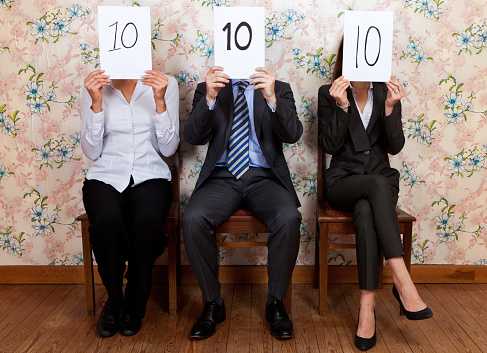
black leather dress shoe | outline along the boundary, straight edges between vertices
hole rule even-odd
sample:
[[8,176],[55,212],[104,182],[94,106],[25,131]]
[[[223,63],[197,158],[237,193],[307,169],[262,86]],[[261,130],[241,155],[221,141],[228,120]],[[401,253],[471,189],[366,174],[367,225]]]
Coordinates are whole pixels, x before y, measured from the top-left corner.
[[112,305],[108,299],[105,304],[99,318],[97,322],[97,332],[100,336],[105,337],[109,337],[114,335],[119,330],[120,320],[120,310]]
[[127,312],[122,312],[122,314],[120,322],[120,331],[122,335],[126,336],[130,336],[134,335],[140,330],[142,323],[141,319],[134,315]]
[[396,299],[399,303],[406,317],[410,320],[421,320],[430,318],[434,315],[433,314],[432,310],[428,307],[419,311],[413,312],[406,310],[403,305],[396,287],[395,288],[395,284],[393,287],[393,294]]
[[[374,333],[372,337],[370,338],[363,338],[361,337],[356,334],[355,337],[355,344],[358,349],[362,351],[366,351],[372,348],[376,343],[376,331],[374,328]],[[359,319],[358,317],[357,324],[357,331],[358,329],[358,325]],[[374,312],[374,320],[375,318],[375,310]]]
[[283,301],[276,300],[266,305],[266,317],[267,321],[271,324],[271,335],[276,338],[283,339],[288,339],[294,337],[293,325],[285,309]]
[[222,322],[226,319],[226,311],[224,301],[221,306],[214,302],[206,302],[204,309],[196,321],[193,325],[190,335],[191,338],[200,339],[208,338],[214,334],[216,329],[216,325]]

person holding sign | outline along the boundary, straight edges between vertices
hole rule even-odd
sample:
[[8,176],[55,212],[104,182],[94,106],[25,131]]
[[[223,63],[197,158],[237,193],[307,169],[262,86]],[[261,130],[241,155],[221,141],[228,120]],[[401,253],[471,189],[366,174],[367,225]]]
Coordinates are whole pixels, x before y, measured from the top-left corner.
[[282,143],[295,143],[300,137],[304,129],[297,116],[293,94],[289,84],[276,80],[269,68],[259,67],[249,80],[230,79],[221,66],[213,66],[208,72],[203,83],[198,84],[193,101],[193,110],[185,125],[184,134],[188,142],[195,145],[202,145],[209,143],[206,157],[193,193],[182,215],[182,226],[186,251],[194,273],[198,281],[206,303],[202,313],[192,327],[190,337],[198,339],[207,338],[215,333],[216,325],[226,319],[226,314],[217,274],[218,268],[218,255],[213,233],[230,215],[242,208],[250,211],[254,217],[269,228],[268,247],[268,297],[266,307],[266,317],[271,325],[271,333],[274,337],[285,339],[293,337],[293,325],[283,305],[299,249],[301,215],[297,208],[300,204],[292,184],[288,167],[282,151]]
[[[152,269],[156,259],[163,253],[168,241],[162,229],[172,199],[171,172],[161,156],[172,156],[179,146],[179,99],[178,86],[175,79],[150,70],[140,79],[110,79],[101,69],[90,73],[85,80],[82,104],[82,134],[81,145],[84,153],[92,162],[83,185],[83,201],[90,223],[90,240],[98,266],[99,273],[108,294],[108,299],[97,322],[97,333],[104,337],[112,336],[118,331],[127,336],[135,334],[140,330],[152,284]],[[122,291],[124,272],[127,282],[124,295]],[[128,268],[125,274],[126,262],[128,260]]]
[[360,350],[368,350],[376,344],[375,321],[375,293],[378,287],[379,267],[382,251],[392,272],[394,284],[393,290],[394,295],[401,304],[408,320],[420,320],[432,317],[432,312],[421,299],[411,279],[404,262],[396,210],[399,188],[399,171],[390,167],[388,154],[396,154],[400,152],[405,142],[401,119],[401,105],[400,100],[405,94],[404,86],[391,75],[389,82],[350,82],[342,76],[343,39],[338,51],[331,85],[320,86],[318,98],[319,142],[325,152],[332,155],[330,167],[324,173],[324,197],[334,209],[353,213],[356,241],[357,261],[361,293],[360,308],[355,344]]

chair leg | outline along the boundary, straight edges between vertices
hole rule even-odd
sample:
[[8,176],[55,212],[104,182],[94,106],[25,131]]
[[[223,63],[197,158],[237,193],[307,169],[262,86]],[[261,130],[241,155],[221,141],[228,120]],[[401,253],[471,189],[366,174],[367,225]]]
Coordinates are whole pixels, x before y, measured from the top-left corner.
[[382,287],[383,282],[383,278],[384,260],[384,255],[381,253],[379,269],[379,273],[378,288],[381,289]]
[[169,222],[168,225],[169,240],[168,249],[168,276],[169,298],[169,309],[170,315],[176,315],[177,307],[177,243],[177,235],[175,231],[175,227],[174,222]]
[[325,315],[327,311],[327,294],[328,272],[328,224],[324,223],[325,224],[320,224],[320,229],[319,264],[319,311],[320,315]]
[[319,255],[319,246],[320,242],[319,235],[319,229],[320,229],[318,220],[317,223],[317,230],[315,238],[315,254],[314,273],[314,283],[313,285],[315,289],[317,289],[319,285],[319,266],[320,262]]
[[179,232],[180,227],[179,222],[176,226],[176,245],[177,265],[177,288],[181,287],[181,245],[180,230]]
[[[411,274],[411,264],[412,242],[412,222],[409,222],[405,224],[405,231],[403,237],[403,241],[404,259],[405,265],[409,273]],[[404,313],[401,307],[400,308],[400,315],[404,315]]]
[[86,307],[88,314],[93,315],[95,314],[95,302],[94,289],[93,266],[93,260],[91,247],[89,239],[89,234],[88,230],[89,226],[89,221],[81,221],[82,239],[83,262],[85,283],[85,297]]

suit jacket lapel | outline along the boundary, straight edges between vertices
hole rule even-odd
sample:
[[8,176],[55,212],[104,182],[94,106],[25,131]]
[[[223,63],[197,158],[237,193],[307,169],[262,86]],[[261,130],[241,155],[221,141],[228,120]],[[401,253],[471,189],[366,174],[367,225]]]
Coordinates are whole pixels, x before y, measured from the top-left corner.
[[259,138],[261,129],[263,117],[266,107],[267,103],[264,98],[262,93],[259,88],[259,90],[254,90],[254,100],[253,104],[254,108],[253,107],[254,113],[253,115],[254,119],[254,126],[257,138],[258,136]]
[[347,88],[347,93],[348,99],[350,103],[351,115],[351,120],[349,126],[349,130],[354,147],[355,151],[359,152],[371,149],[368,136],[366,132],[361,118],[350,88]]
[[373,109],[372,114],[366,131],[369,135],[372,130],[374,126],[377,122],[382,112],[383,106],[382,102],[384,101],[383,98],[383,89],[382,85],[378,83],[374,83],[373,86]]

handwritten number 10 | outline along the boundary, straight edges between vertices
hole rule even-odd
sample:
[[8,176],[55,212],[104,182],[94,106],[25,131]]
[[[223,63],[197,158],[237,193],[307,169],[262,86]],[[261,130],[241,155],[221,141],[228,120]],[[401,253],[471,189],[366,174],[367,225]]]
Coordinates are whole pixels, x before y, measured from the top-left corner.
[[[252,39],[252,30],[250,25],[246,22],[241,22],[237,27],[235,31],[234,39],[235,45],[238,49],[243,51],[244,50],[248,49],[251,43]],[[237,35],[239,30],[242,26],[246,27],[249,33],[249,39],[247,44],[243,46],[240,45],[238,41]],[[231,50],[231,24],[229,21],[222,30],[224,31],[228,30],[227,35],[227,50]]]
[[[125,25],[125,26],[120,37],[120,40],[123,47],[127,49],[134,47],[137,42],[138,38],[138,32],[137,28],[134,23],[130,22]],[[132,25],[135,30],[135,39],[132,45],[129,46],[125,45],[124,40],[123,41],[125,31],[129,25]],[[109,26],[110,27],[115,26],[114,40],[114,44],[113,49],[108,50],[111,51],[109,52],[113,51],[121,49],[122,48],[117,48],[117,37],[118,21]]]
[[[365,39],[364,52],[364,58],[366,63],[370,66],[374,66],[377,62],[379,58],[380,54],[381,44],[381,36],[380,32],[378,28],[374,26],[370,26],[367,31]],[[379,39],[379,43],[377,56],[375,60],[372,64],[368,62],[367,55],[367,42],[369,34],[369,33],[371,29],[375,29],[377,32]],[[357,30],[357,37],[356,58],[356,68],[358,68],[358,56],[359,40],[360,28],[358,25]]]

